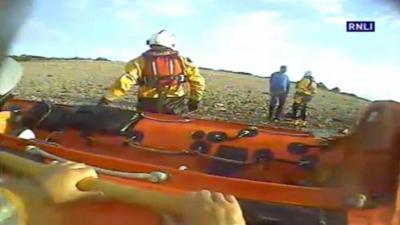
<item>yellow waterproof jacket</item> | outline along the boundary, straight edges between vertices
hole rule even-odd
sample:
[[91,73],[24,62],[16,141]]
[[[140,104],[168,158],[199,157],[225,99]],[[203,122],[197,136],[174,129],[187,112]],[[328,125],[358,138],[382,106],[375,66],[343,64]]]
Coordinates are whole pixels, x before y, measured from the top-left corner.
[[317,85],[315,81],[313,81],[309,78],[305,77],[306,78],[302,78],[296,85],[296,92],[307,95],[313,95],[317,93]]
[[[143,55],[136,58],[127,63],[124,69],[125,73],[117,79],[113,85],[105,96],[106,100],[112,101],[124,95],[135,85],[139,84],[139,89],[138,93],[139,99],[140,97],[149,98],[160,98],[159,89],[149,86],[145,84],[140,84],[139,83],[144,77],[143,71],[145,71],[146,61]],[[179,56],[182,63],[183,73],[186,77],[188,85],[188,90],[186,90],[185,85],[178,85],[172,86],[168,88],[165,94],[166,97],[181,97],[187,94],[189,98],[196,101],[201,101],[205,87],[205,79],[200,75],[199,70],[189,59],[185,57]]]

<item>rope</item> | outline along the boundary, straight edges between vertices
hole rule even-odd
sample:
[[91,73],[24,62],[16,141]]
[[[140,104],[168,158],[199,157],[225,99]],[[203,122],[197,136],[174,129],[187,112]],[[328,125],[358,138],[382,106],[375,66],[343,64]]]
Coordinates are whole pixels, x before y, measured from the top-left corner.
[[124,127],[120,129],[120,133],[121,131],[122,133],[127,131],[129,127],[133,125],[133,124],[138,122],[139,121],[140,121],[141,114],[139,114],[135,113],[125,125]]
[[205,158],[207,158],[219,161],[236,164],[243,165],[252,165],[260,163],[264,161],[265,160],[260,160],[246,161],[242,161],[230,159],[228,159],[220,157],[207,154],[199,152],[200,151],[191,151],[195,154],[201,156]]
[[50,139],[50,138],[54,136],[54,134],[58,133],[62,133],[61,134],[65,132],[63,131],[53,131],[48,135],[46,136],[44,140],[46,142],[51,142],[49,141]]
[[[90,166],[97,172],[107,175],[124,178],[137,179],[144,179],[154,183],[158,183],[163,182],[167,180],[168,176],[166,173],[157,171],[149,173],[135,173],[116,171],[93,166]],[[45,157],[62,162],[74,162],[52,154],[45,151],[34,146],[27,146],[27,151],[32,153],[39,154],[44,157]]]
[[[172,155],[197,155],[206,158],[219,161],[224,162],[243,165],[252,165],[265,162],[269,159],[257,159],[250,161],[241,161],[232,159],[228,159],[216,156],[203,153],[199,150],[188,150],[174,151],[166,150],[144,146],[133,142],[131,139],[127,139],[125,143],[130,147],[134,147],[136,149],[149,152],[161,154]],[[294,161],[283,159],[279,159],[275,158],[271,160],[283,163],[296,164],[300,166],[309,162],[302,161]],[[86,137],[88,140],[93,141],[100,143],[102,143],[95,138],[91,137]],[[46,137],[45,141],[47,142],[52,135],[61,131],[53,132]],[[313,146],[311,145],[307,147],[320,147],[317,145]],[[52,157],[58,157],[53,155]],[[239,136],[235,138],[240,138]]]
[[[148,147],[144,146],[134,143],[130,140],[126,142],[129,145],[127,146],[138,148],[138,149],[147,151],[157,153],[163,154],[176,155],[187,155],[191,154],[191,152],[187,150],[178,151],[174,151],[164,150]],[[93,138],[90,139],[93,140]]]
[[161,150],[161,149],[152,148],[140,145],[133,143],[129,140],[127,143],[129,147],[134,147],[140,150],[163,154],[174,155],[198,155],[207,158],[219,161],[237,164],[246,165],[250,165],[260,163],[264,160],[245,161],[241,161],[230,159],[228,159],[203,153],[199,151],[184,150],[178,151]]
[[48,107],[48,111],[35,123],[34,127],[39,127],[42,122],[49,116],[52,111],[52,107],[51,104],[44,102],[43,103]]
[[172,123],[190,123],[191,121],[191,119],[175,120],[161,119],[152,117],[148,115],[142,113],[141,115],[143,118],[159,122]]

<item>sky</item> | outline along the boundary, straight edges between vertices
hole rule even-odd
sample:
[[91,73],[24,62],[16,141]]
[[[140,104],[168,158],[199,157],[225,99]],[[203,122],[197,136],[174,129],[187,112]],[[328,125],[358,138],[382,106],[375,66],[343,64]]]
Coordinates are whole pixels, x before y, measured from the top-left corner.
[[[322,82],[330,88],[339,87],[342,91],[353,93],[372,100],[387,99],[400,101],[400,15],[391,5],[379,0],[249,0],[245,1],[233,0],[70,0],[66,1],[36,0],[32,13],[15,40],[11,54],[27,54],[58,57],[105,57],[113,60],[126,61],[136,57],[148,48],[144,43],[154,33],[164,28],[175,34],[177,41],[177,48],[182,55],[190,57],[197,66],[247,72],[262,76],[268,76],[282,65],[287,65],[289,78],[294,81],[300,79],[305,71],[311,70],[316,80]],[[376,22],[376,33],[346,33],[346,22],[350,20],[371,20]]]

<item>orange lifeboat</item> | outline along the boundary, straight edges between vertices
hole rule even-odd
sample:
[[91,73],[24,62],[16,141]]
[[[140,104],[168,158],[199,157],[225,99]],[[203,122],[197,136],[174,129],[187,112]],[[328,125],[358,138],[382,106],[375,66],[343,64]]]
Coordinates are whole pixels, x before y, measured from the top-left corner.
[[87,152],[143,162],[149,162],[153,164],[228,177],[233,177],[261,181],[268,181],[289,184],[299,184],[310,176],[311,171],[318,161],[318,157],[325,148],[324,140],[316,138],[309,133],[267,126],[257,127],[243,124],[184,118],[176,116],[145,113],[140,114],[132,111],[106,107],[86,106],[75,107],[62,105],[56,105],[18,100],[9,101],[4,109],[18,108],[22,111],[23,122],[25,126],[33,130],[38,139]]
[[[181,192],[204,189],[233,194],[242,200],[247,215],[271,215],[266,212],[277,211],[272,218],[283,218],[300,213],[299,218],[305,219],[303,212],[315,220],[309,224],[319,224],[316,218],[333,218],[341,220],[325,224],[388,224],[393,210],[397,183],[400,142],[399,134],[400,108],[399,103],[387,102],[378,102],[371,105],[367,110],[353,133],[345,137],[328,140],[318,139],[307,133],[269,127],[260,127],[256,128],[245,125],[150,114],[138,114],[127,110],[107,109],[101,118],[99,112],[90,107],[75,108],[67,106],[39,104],[40,108],[32,102],[16,100],[10,102],[2,109],[7,110],[19,109],[24,125],[34,130],[38,138],[33,140],[23,140],[4,135],[0,138],[2,145],[14,149],[24,150],[29,146],[36,146],[43,160],[65,159],[85,163],[103,170],[119,171],[125,173],[162,171],[170,175],[170,179],[162,184],[152,184],[104,173],[101,178],[127,185],[154,188],[167,187],[162,191],[176,191]],[[106,121],[113,121],[113,119],[124,121],[117,131],[108,128]],[[49,108],[36,115],[44,105]],[[254,216],[253,221],[263,220],[258,216]],[[120,115],[131,115],[111,117],[113,113]],[[125,118],[138,118],[128,122]],[[295,221],[281,224],[297,224]],[[261,211],[256,213],[258,206]],[[183,165],[188,169],[182,170]],[[322,214],[316,211],[322,210]]]
[[[33,159],[45,162],[52,159],[52,155],[56,155],[61,159],[83,162],[95,168],[101,168],[100,179],[131,187],[157,191],[169,195],[179,195],[186,192],[207,189],[232,194],[238,197],[248,225],[277,223],[282,225],[313,224],[347,224],[351,225],[382,224],[388,224],[392,217],[393,201],[383,202],[370,208],[363,209],[350,204],[351,194],[342,188],[315,188],[296,186],[223,177],[188,171],[181,171],[176,169],[94,154],[56,146],[32,140],[24,140],[5,135],[0,135],[2,150],[26,157],[32,158],[27,149],[34,146],[50,154],[46,157]],[[70,204],[61,206],[64,225],[81,224],[95,225],[112,224],[122,225],[129,224],[136,220],[142,224],[162,224],[158,215],[148,209],[133,207],[124,203],[111,200],[100,200],[96,201],[80,201]],[[105,170],[120,171],[127,173],[147,173],[157,170],[168,174],[168,181],[161,183],[152,183],[144,180],[123,178],[116,175],[111,176],[102,174]]]

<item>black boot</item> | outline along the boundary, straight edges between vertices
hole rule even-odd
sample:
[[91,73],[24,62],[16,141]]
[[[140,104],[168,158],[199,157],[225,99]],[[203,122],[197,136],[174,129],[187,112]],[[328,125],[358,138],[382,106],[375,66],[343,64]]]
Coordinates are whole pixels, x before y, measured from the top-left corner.
[[269,108],[268,120],[272,120],[274,112],[275,105],[270,105]]
[[298,114],[299,104],[297,103],[293,103],[292,108],[292,117],[293,119],[297,119],[298,118]]
[[301,112],[300,116],[303,121],[306,121],[307,113],[307,106],[305,103],[303,106],[302,104]]

